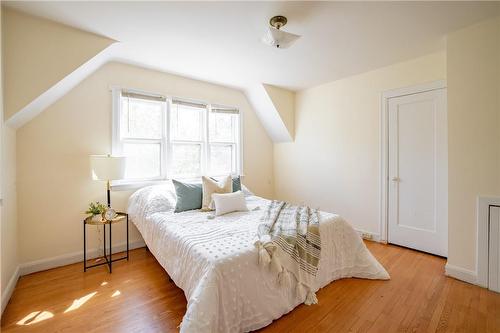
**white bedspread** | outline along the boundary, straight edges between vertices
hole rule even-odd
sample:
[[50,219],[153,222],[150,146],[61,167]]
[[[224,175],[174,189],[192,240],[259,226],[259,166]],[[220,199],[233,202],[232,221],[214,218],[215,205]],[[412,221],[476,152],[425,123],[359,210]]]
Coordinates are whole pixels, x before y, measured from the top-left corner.
[[[233,213],[211,219],[206,218],[210,213],[195,211],[173,213],[161,199],[165,188],[156,186],[142,189],[132,195],[129,202],[129,216],[142,235],[147,246],[175,283],[183,290],[188,301],[187,310],[180,327],[181,332],[243,332],[255,330],[267,325],[304,301],[306,295],[297,295],[295,287],[288,289],[278,286],[276,275],[258,266],[258,255],[254,245],[257,227],[268,200],[255,196],[248,196],[247,201],[250,211]],[[322,248],[320,263],[315,285],[315,291],[334,280],[347,277],[355,277],[373,279],[388,279],[389,275],[368,250],[355,230],[338,215],[320,212],[320,228]]]

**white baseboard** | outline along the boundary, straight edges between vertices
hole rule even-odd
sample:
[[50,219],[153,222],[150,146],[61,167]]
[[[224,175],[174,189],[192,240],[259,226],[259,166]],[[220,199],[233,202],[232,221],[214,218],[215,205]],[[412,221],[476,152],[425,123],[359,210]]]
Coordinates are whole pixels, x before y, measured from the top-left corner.
[[[21,276],[33,273],[58,267],[76,263],[83,261],[83,251],[79,251],[50,258],[42,259],[34,261],[21,264],[19,268],[19,272]],[[138,240],[129,244],[129,248],[130,250],[146,246],[143,240]],[[87,249],[87,259],[95,258],[99,256],[98,249],[94,248],[95,249]],[[126,242],[113,246],[113,253],[121,252],[126,250]]]
[[4,292],[2,293],[1,300],[1,313],[3,314],[4,311],[10,299],[20,276],[20,270],[19,266],[18,266],[11,277],[6,287]]
[[380,234],[366,231],[361,229],[356,229],[355,227],[355,231],[364,239],[371,240],[371,241],[380,242],[381,239]]
[[478,280],[477,273],[474,271],[469,270],[458,266],[451,265],[448,263],[446,263],[445,268],[445,275],[451,277],[452,277],[465,282],[477,285],[478,284]]

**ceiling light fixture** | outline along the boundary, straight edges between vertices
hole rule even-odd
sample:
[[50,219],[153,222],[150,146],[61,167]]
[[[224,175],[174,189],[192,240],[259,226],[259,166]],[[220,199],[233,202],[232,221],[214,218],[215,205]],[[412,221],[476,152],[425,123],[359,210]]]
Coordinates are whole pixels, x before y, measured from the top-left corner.
[[262,42],[270,46],[278,48],[287,48],[291,46],[301,36],[280,30],[287,22],[287,18],[283,16],[275,16],[270,19],[267,33],[262,37]]

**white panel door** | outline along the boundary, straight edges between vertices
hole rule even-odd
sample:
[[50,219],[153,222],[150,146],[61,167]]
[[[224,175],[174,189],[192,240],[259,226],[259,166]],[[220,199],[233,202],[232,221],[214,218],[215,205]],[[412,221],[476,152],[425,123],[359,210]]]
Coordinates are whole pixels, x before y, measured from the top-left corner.
[[388,222],[388,242],[395,244],[443,256],[447,255],[447,149],[446,88],[392,98],[388,100],[389,119]]

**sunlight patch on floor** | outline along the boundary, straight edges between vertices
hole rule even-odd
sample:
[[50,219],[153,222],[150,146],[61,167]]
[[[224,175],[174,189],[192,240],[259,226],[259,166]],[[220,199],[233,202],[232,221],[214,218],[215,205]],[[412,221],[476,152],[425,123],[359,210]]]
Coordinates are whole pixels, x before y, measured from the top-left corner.
[[29,314],[19,321],[18,320],[17,325],[31,325],[53,317],[55,316],[50,312],[46,311],[36,311]]
[[120,295],[122,293],[118,290],[116,290],[111,296],[111,297],[115,297]]
[[104,286],[108,284],[109,283],[105,281],[101,283],[101,286]]
[[69,307],[63,312],[66,313],[77,309],[80,307],[96,294],[98,292],[95,292],[91,293],[78,299],[74,300],[70,307]]

